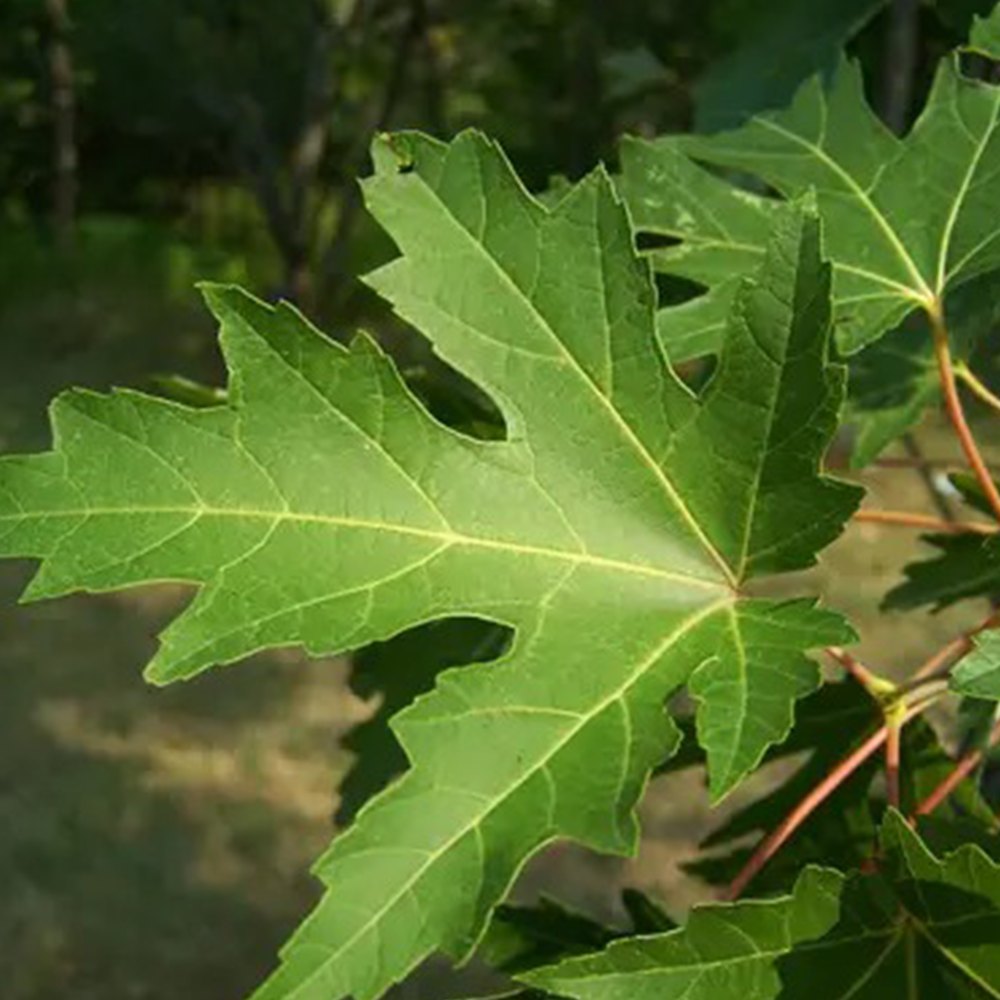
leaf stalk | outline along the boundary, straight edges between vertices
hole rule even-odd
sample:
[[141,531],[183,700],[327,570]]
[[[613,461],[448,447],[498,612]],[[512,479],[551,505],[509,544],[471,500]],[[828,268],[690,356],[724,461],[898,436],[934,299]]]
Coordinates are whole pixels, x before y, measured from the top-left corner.
[[996,517],[1000,521],[1000,495],[983,459],[967,422],[957,388],[954,363],[951,355],[947,329],[940,300],[936,300],[933,306],[928,311],[933,337],[935,354],[948,414],[966,458]]
[[[884,724],[845,758],[793,808],[785,818],[761,843],[725,891],[722,898],[727,901],[735,901],[759,872],[815,810],[888,741],[890,725]],[[904,709],[900,722],[895,725],[896,731],[942,697],[946,691],[939,688],[932,693],[918,699]]]
[[[957,662],[974,648],[973,636],[1000,623],[1000,609],[992,613],[973,629],[953,639],[924,662],[910,681],[897,687],[895,697],[883,707],[886,723],[843,760],[818,784],[812,789],[772,832],[765,837],[723,894],[723,899],[732,901],[738,898],[750,882],[810,815],[820,805],[889,739],[889,730],[893,725],[898,730],[948,693],[948,675]],[[943,794],[945,798],[950,792],[949,788]],[[898,774],[898,754],[896,762]]]
[[985,747],[976,749],[967,753],[958,760],[954,768],[917,806],[911,818],[930,814],[951,795],[958,785],[976,769],[985,757],[987,751],[1000,741],[1000,721],[996,721],[991,731]]
[[968,521],[949,521],[928,515],[901,511],[868,509],[857,511],[852,518],[855,522],[894,525],[943,532],[973,532],[983,534],[993,534],[999,531],[997,527],[984,522]]
[[955,366],[955,374],[978,399],[1000,414],[1000,398],[991,391],[971,370],[966,363],[959,361]]

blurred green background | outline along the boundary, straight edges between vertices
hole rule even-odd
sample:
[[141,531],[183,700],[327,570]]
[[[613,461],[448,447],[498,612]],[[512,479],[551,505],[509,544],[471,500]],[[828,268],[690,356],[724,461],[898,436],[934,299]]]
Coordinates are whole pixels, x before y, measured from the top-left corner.
[[[613,167],[617,135],[726,127],[758,109],[784,102],[805,75],[831,67],[842,44],[866,65],[872,101],[898,129],[919,108],[934,63],[991,3],[858,0],[488,0],[0,0],[0,451],[23,451],[46,446],[45,405],[62,387],[125,384],[163,392],[167,375],[219,386],[224,380],[212,329],[194,286],[199,278],[238,282],[265,298],[290,297],[334,337],[369,328],[415,373],[433,363],[358,280],[393,251],[365,214],[355,179],[367,173],[367,143],[379,129],[419,128],[444,138],[470,125],[496,136],[532,190],[577,178],[603,159]],[[346,664],[275,653],[174,690],[149,692],[139,677],[159,630],[186,597],[181,590],[161,587],[18,608],[30,565],[0,565],[0,995],[6,1000],[168,1000],[239,1000],[268,971],[277,948],[316,896],[306,868],[332,834],[338,782],[351,761],[339,739],[375,708],[348,689]],[[676,912],[704,893],[676,867],[711,823],[697,774],[657,783],[645,808],[648,834],[638,862],[611,862],[559,847],[530,868],[524,892],[549,887],[598,912],[610,906],[609,878],[652,888]],[[877,605],[914,541],[869,525],[829,556],[814,583],[869,631],[867,651],[898,664],[951,632],[959,618],[918,616],[904,628],[874,618]],[[916,476],[873,484],[891,507],[925,505]],[[399,994],[434,998],[462,991],[463,981],[432,970]],[[932,426],[923,432],[932,450],[940,437]]]

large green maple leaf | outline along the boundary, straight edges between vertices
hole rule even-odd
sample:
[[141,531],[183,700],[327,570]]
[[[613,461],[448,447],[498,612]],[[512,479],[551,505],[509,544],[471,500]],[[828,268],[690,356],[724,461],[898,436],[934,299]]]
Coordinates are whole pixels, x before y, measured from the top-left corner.
[[789,730],[794,700],[817,686],[818,672],[802,650],[852,636],[842,620],[807,601],[776,602],[744,598],[741,586],[755,574],[801,568],[839,532],[861,491],[818,475],[819,461],[835,427],[845,373],[828,365],[829,270],[819,259],[819,222],[809,210],[786,216],[759,276],[744,283],[715,379],[698,399],[665,364],[654,334],[654,291],[647,263],[635,255],[627,214],[602,170],[577,185],[551,213],[528,195],[495,146],[469,132],[448,145],[411,134],[378,141],[367,201],[402,253],[370,281],[452,364],[493,396],[507,424],[505,441],[476,441],[432,420],[373,342],[361,336],[348,350],[327,340],[287,306],[271,308],[233,289],[208,288],[231,375],[227,406],[197,410],[127,392],[67,394],[54,405],[55,451],[0,463],[0,554],[43,557],[31,598],[173,578],[202,585],[189,608],[168,629],[147,674],[157,684],[183,678],[265,647],[299,643],[317,654],[354,648],[436,618],[473,615],[514,628],[512,648],[497,662],[441,674],[434,690],[397,717],[393,725],[412,767],[368,806],[315,868],[329,892],[284,951],[284,966],[260,991],[261,998],[372,998],[436,948],[461,958],[475,946],[490,913],[529,854],[557,836],[571,836],[601,851],[631,852],[638,837],[633,807],[650,770],[673,750],[677,731],[662,708],[667,694],[686,682],[700,703],[698,725],[716,798],[727,791]]
[[[842,60],[828,87],[818,75],[803,85],[788,108],[756,116],[739,129],[710,136],[671,136],[652,141],[627,138],[623,144],[620,186],[640,232],[677,242],[650,252],[658,270],[704,285],[707,294],[661,314],[661,333],[674,360],[714,350],[742,272],[762,255],[773,215],[782,209],[781,201],[735,187],[700,164],[744,170],[789,199],[814,190],[824,224],[824,250],[834,267],[833,298],[839,346],[853,353],[897,325],[914,310],[939,311],[951,293],[965,283],[1000,266],[1000,85],[963,75],[956,52],[942,60],[924,110],[905,139],[899,139],[885,127],[868,105],[858,64]],[[971,45],[994,59],[1000,58],[1000,10],[974,27]]]
[[939,860],[898,813],[890,813],[883,827],[881,870],[877,876],[844,878],[831,870],[806,868],[789,897],[695,908],[686,927],[666,934],[616,941],[599,954],[570,959],[519,977],[571,1000],[772,1000],[813,997],[817,1000],[880,1000],[885,997],[906,997],[915,1000],[985,1000],[1000,997],[1000,867],[977,846],[967,845]]

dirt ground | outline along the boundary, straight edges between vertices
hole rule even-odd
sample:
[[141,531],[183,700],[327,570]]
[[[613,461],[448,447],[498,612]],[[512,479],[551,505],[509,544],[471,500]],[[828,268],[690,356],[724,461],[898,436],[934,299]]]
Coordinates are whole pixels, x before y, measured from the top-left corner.
[[[240,1000],[271,967],[276,950],[317,896],[306,869],[330,838],[337,782],[349,762],[337,739],[372,709],[349,693],[340,661],[306,661],[294,654],[267,655],[164,692],[146,688],[139,675],[160,630],[185,599],[177,588],[149,588],[118,595],[76,597],[24,607],[14,603],[30,574],[28,564],[0,564],[0,994],[7,1000],[42,1000],[71,995],[78,1000]],[[160,304],[155,319],[117,292],[107,298],[56,296],[0,311],[0,451],[30,450],[45,442],[44,406],[55,392],[70,384],[142,384],[147,373],[166,370],[213,379],[220,375],[209,326],[193,298]],[[595,913],[614,912],[615,887],[628,883],[649,890],[678,915],[707,892],[678,867],[716,822],[698,777],[690,772],[655,781],[642,805],[645,836],[638,858],[630,861],[599,858],[560,844],[530,865],[519,892],[551,891]],[[877,616],[878,603],[918,544],[913,531],[856,524],[825,556],[820,569],[781,586],[788,592],[820,591],[828,604],[847,613],[863,632],[862,655],[890,673],[902,673],[979,615],[976,607],[945,615]],[[927,496],[914,472],[880,472],[868,478],[874,506],[927,511]],[[458,994],[477,983],[477,974],[455,979],[435,966],[397,993],[412,1000]],[[935,425],[921,433],[928,454],[945,455],[948,437]],[[144,321],[171,336],[135,336]]]

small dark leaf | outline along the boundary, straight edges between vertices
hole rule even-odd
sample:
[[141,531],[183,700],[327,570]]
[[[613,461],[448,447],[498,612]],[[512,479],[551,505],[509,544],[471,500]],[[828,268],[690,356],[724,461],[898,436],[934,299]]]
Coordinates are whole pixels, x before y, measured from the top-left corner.
[[963,599],[987,596],[1000,589],[1000,540],[996,537],[973,532],[921,536],[923,541],[939,550],[935,558],[911,563],[905,567],[906,581],[893,589],[884,598],[882,606],[884,610],[906,610],[925,605],[933,605],[933,610],[938,611]]
[[566,958],[600,949],[622,934],[548,898],[543,898],[533,906],[502,905],[497,909],[476,955],[494,969],[507,973],[514,974],[561,961]]
[[633,888],[626,888],[622,893],[622,902],[632,922],[633,934],[645,934],[665,932],[675,929],[678,925],[657,903],[640,890]]
[[907,318],[901,326],[861,351],[851,359],[847,421],[854,429],[855,436],[850,463],[857,469],[868,465],[887,446],[920,421],[928,404],[939,397],[938,379],[928,330],[923,317]]

